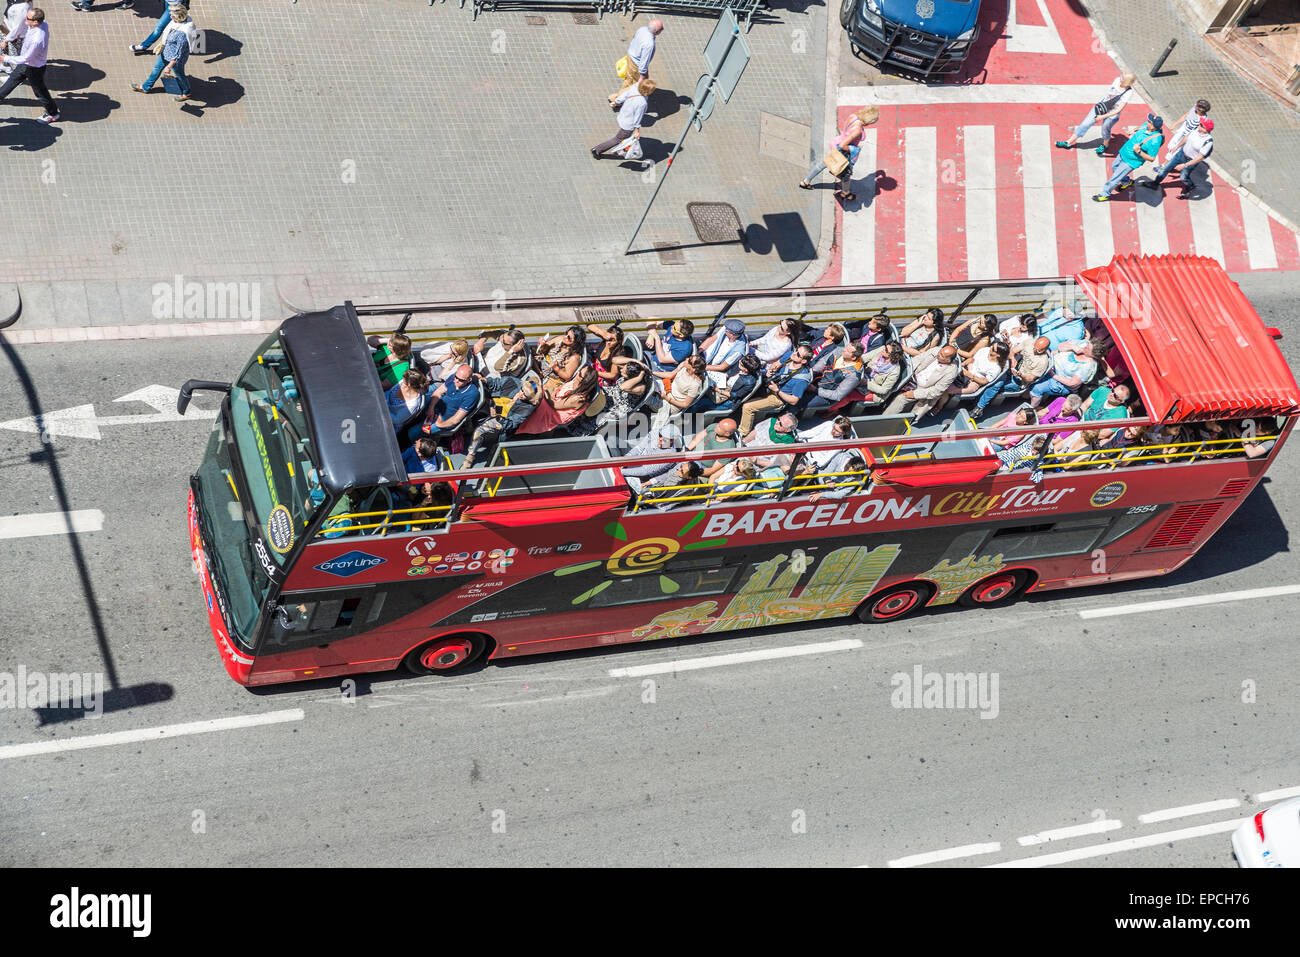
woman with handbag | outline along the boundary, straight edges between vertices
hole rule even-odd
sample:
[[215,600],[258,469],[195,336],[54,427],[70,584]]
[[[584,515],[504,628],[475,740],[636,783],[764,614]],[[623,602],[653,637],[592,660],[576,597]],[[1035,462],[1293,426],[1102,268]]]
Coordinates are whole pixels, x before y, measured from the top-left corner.
[[879,119],[879,107],[867,106],[853,114],[847,126],[836,138],[826,156],[812,167],[807,178],[799,183],[801,189],[813,189],[812,183],[821,173],[829,168],[839,180],[840,186],[835,195],[843,201],[853,201],[857,196],[849,191],[853,163],[856,158],[867,126],[874,124]]
[[184,6],[178,6],[170,9],[170,20],[159,39],[150,49],[158,55],[150,74],[143,84],[131,83],[131,89],[137,92],[148,93],[160,76],[175,80],[179,94],[173,98],[179,103],[190,99],[192,89],[184,69],[198,31]]
[[628,87],[615,97],[613,105],[618,107],[618,131],[613,137],[591,149],[592,158],[599,159],[602,154],[621,145],[629,138],[640,139],[642,122],[648,106],[648,97],[656,88],[655,82],[647,78],[639,81],[636,85]]

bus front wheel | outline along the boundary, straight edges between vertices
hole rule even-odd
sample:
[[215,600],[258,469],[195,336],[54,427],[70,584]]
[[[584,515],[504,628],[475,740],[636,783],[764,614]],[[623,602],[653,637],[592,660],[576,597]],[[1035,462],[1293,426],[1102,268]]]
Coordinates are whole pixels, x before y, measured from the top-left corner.
[[902,618],[922,607],[928,602],[933,590],[931,586],[921,582],[910,582],[890,588],[870,597],[858,608],[856,615],[863,623],[874,623],[892,621]]
[[966,607],[998,607],[1012,603],[1023,594],[1031,582],[1029,573],[1023,570],[1014,570],[997,573],[978,582],[965,591],[959,599],[959,603]]
[[436,638],[413,650],[403,659],[403,667],[409,672],[419,675],[432,675],[451,674],[462,670],[480,656],[486,645],[484,636],[473,634],[455,634]]

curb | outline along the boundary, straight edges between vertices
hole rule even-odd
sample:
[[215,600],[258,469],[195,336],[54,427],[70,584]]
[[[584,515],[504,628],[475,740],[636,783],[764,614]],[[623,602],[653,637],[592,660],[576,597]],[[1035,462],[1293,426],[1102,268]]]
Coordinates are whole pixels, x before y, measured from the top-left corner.
[[[822,220],[816,258],[785,286],[810,289],[830,267],[832,253],[835,247],[835,203],[833,191],[818,190],[825,194],[822,198]],[[834,5],[826,5],[826,87],[824,93],[823,126],[823,140],[827,131],[835,129],[835,119],[838,108],[839,51],[837,40],[839,23]]]
[[[1260,208],[1266,213],[1293,232],[1300,233],[1300,225],[1268,204],[1265,200],[1246,186],[1235,176],[1222,167],[1217,161],[1211,159],[1206,161],[1207,165],[1240,195]],[[1136,84],[1148,105],[1159,106],[1159,101],[1150,95],[1145,80],[1150,79],[1126,63],[1110,40],[1103,26],[1096,20],[1092,14],[1088,13],[1087,18],[1096,35],[1104,46],[1107,53],[1122,71],[1132,72],[1139,78]],[[1167,112],[1161,106],[1161,112]]]

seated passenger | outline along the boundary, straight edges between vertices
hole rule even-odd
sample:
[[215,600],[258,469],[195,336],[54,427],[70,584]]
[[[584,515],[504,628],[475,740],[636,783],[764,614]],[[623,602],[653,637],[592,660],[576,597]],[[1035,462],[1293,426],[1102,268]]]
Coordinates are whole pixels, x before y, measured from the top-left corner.
[[[739,447],[739,438],[736,434],[738,425],[733,418],[723,418],[694,435],[686,447],[687,452],[705,452],[721,449],[733,449]],[[700,461],[703,476],[710,478],[727,465],[727,460],[718,459],[714,460],[705,458]]]
[[1093,390],[1088,399],[1083,405],[1082,416],[1084,420],[1097,421],[1112,419],[1120,419],[1129,417],[1127,405],[1131,395],[1129,388],[1125,385],[1117,385],[1113,387],[1102,385]]
[[859,452],[855,450],[844,450],[835,454],[817,477],[817,484],[831,487],[816,490],[807,499],[811,505],[823,500],[839,500],[859,490],[867,476],[867,465]]
[[374,350],[372,357],[385,390],[391,389],[404,375],[411,366],[411,340],[404,334],[395,332],[388,338],[387,342],[381,345],[378,336],[369,337],[368,342]]
[[1100,440],[1100,430],[1079,430],[1068,433],[1052,442],[1044,469],[1050,468],[1063,470],[1089,467],[1093,464],[1094,456],[1088,453],[1098,451]]
[[778,366],[789,358],[798,342],[799,321],[792,318],[784,318],[761,337],[752,343],[752,351],[762,364]]
[[[856,342],[848,342],[843,348],[840,354],[824,372],[813,388],[806,390],[797,407],[797,411],[815,411],[832,407],[843,401],[856,391],[862,383],[864,362],[860,345]],[[897,353],[902,354],[896,344],[890,344]]]
[[1239,430],[1242,437],[1241,447],[1248,460],[1266,456],[1276,446],[1276,439],[1272,437],[1277,434],[1276,421],[1267,419],[1243,419],[1239,424]]
[[1052,350],[1058,350],[1068,342],[1086,339],[1088,334],[1078,305],[1072,304],[1054,310],[1038,322],[1038,334],[1049,338]]
[[[679,451],[683,448],[683,437],[676,425],[670,423],[658,429],[653,429],[645,438],[626,453],[626,457],[661,455]],[[642,466],[625,466],[620,470],[624,478],[634,491],[639,490],[642,482],[673,470],[673,463],[655,463]]]
[[831,323],[823,332],[822,337],[811,344],[812,352],[812,360],[810,364],[810,369],[813,374],[814,382],[818,381],[823,373],[827,370],[843,351],[846,339],[846,333],[844,327],[838,323]]
[[991,404],[1006,393],[1022,393],[1037,383],[1051,367],[1052,359],[1049,350],[1049,340],[1045,337],[1020,339],[1019,348],[1013,348],[1010,357],[1010,369],[1008,374],[984,391],[971,414],[972,419],[977,421],[984,415]]
[[586,325],[587,332],[597,337],[601,341],[592,357],[592,364],[596,369],[602,387],[616,379],[617,374],[614,368],[614,359],[629,356],[623,333],[617,325],[606,328],[594,323]]
[[1077,390],[1095,375],[1097,367],[1090,345],[1086,340],[1074,340],[1066,343],[1059,348],[1053,359],[1053,366],[1047,375],[1030,389],[1030,403],[1036,409],[1044,400],[1066,395]]
[[1104,430],[1100,436],[1100,449],[1105,450],[1113,450],[1122,451],[1119,455],[1107,456],[1106,460],[1122,464],[1145,464],[1156,460],[1144,448],[1147,444],[1148,426],[1130,426],[1123,429]]
[[487,405],[489,417],[476,427],[466,450],[462,469],[472,468],[480,456],[495,449],[500,440],[513,434],[533,412],[542,399],[542,389],[535,375],[522,380],[509,377],[485,380],[494,397]]
[[662,398],[662,403],[651,424],[657,428],[681,416],[699,401],[709,386],[703,357],[696,355],[686,357],[678,366]]
[[463,363],[454,370],[452,377],[444,381],[431,393],[429,410],[424,419],[411,427],[409,431],[409,437],[413,442],[421,435],[447,436],[454,432],[476,407],[479,400],[479,390],[469,366]]
[[725,387],[714,387],[713,391],[717,402],[714,409],[729,408],[731,416],[740,419],[740,406],[747,399],[764,377],[763,365],[755,355],[746,353],[738,359],[736,375],[729,377]]
[[518,329],[510,329],[503,332],[499,339],[479,338],[473,346],[473,352],[482,357],[485,377],[520,377],[529,369],[531,358],[524,333]]
[[[989,427],[992,430],[1030,427],[1038,424],[1037,413],[1028,403],[1022,403],[1001,420]],[[989,439],[990,443],[998,450],[1010,448],[1020,443],[1026,437],[1021,435],[995,436]]]
[[1040,434],[1022,436],[1014,445],[999,450],[996,454],[1001,462],[999,472],[1007,472],[1034,467],[1039,461],[1042,454],[1047,445],[1047,436]]
[[426,391],[429,381],[427,377],[416,369],[408,368],[398,383],[388,390],[386,398],[389,411],[394,427],[399,427],[421,411],[428,399]]
[[[667,375],[677,369],[678,365],[695,351],[693,339],[694,325],[690,319],[680,319],[671,323],[653,322],[648,324],[648,334],[646,344],[646,355],[653,373]],[[664,334],[666,325],[668,335]]]
[[543,435],[574,421],[583,414],[598,390],[598,377],[594,368],[588,365],[583,367],[567,382],[554,379],[548,381],[533,411],[516,430],[517,435]]
[[639,493],[639,501],[644,505],[652,505],[656,507],[671,507],[684,504],[700,505],[708,498],[709,488],[696,487],[709,484],[701,479],[700,463],[693,461],[680,462],[675,468],[642,484]]
[[887,317],[883,313],[871,318],[867,323],[865,332],[861,336],[859,344],[862,348],[863,354],[867,355],[892,340],[891,325]]
[[595,427],[599,429],[612,424],[626,421],[634,410],[639,407],[652,387],[651,377],[648,368],[640,362],[627,356],[616,356],[611,361],[611,368],[615,376],[612,381],[602,386],[605,397],[605,407],[596,418]]
[[726,501],[749,498],[753,496],[736,494],[753,490],[753,483],[757,476],[757,469],[752,459],[742,457],[731,460],[723,469],[713,476],[711,482],[713,486],[712,496]]
[[949,344],[923,354],[916,362],[911,377],[904,391],[895,395],[884,411],[889,415],[898,415],[912,411],[917,421],[928,414],[956,377],[960,370],[956,349]]
[[727,319],[713,334],[705,338],[700,345],[700,353],[704,359],[708,377],[715,389],[726,389],[729,379],[738,371],[740,358],[747,353],[749,346],[744,323],[737,319]]
[[[1083,404],[1083,397],[1076,393],[1067,396],[1059,397],[1052,402],[1038,419],[1040,424],[1072,424],[1083,420],[1082,410]],[[1067,433],[1063,431],[1054,434],[1053,439],[1064,437]]]
[[941,397],[935,411],[942,411],[952,396],[971,396],[993,386],[1008,376],[1010,367],[1009,348],[1004,342],[996,341],[981,349],[965,362],[962,372]]
[[1203,443],[1199,451],[1198,458],[1221,458],[1237,454],[1240,448],[1239,440],[1241,436],[1234,422],[1228,421],[1212,420],[1196,423],[1197,439]]
[[752,448],[767,446],[794,445],[799,439],[797,428],[798,421],[793,414],[785,413],[778,417],[769,419],[745,433],[741,443],[743,447]]
[[464,338],[438,343],[421,350],[420,357],[428,364],[430,380],[434,382],[445,381],[457,367],[469,361],[470,345]]
[[403,461],[408,474],[419,474],[438,471],[440,467],[437,442],[431,437],[425,436],[416,440],[403,454]]
[[811,382],[811,373],[808,368],[812,352],[811,348],[801,344],[795,349],[786,363],[779,368],[767,386],[767,395],[747,401],[742,405],[740,426],[742,431],[748,433],[757,421],[776,413],[793,411]]
[[[839,416],[810,428],[797,430],[796,437],[799,442],[808,443],[815,443],[846,440],[854,437],[852,422],[848,417]],[[822,471],[842,450],[814,450],[804,454],[803,462],[812,465],[814,471]]]
[[946,330],[943,311],[936,307],[931,307],[899,333],[899,342],[906,354],[913,357],[921,356],[946,342]]
[[[964,362],[971,359],[981,350],[989,346],[998,331],[998,321],[996,316],[992,314],[983,315],[969,319],[953,330],[950,340],[958,348],[960,357]],[[960,345],[962,333],[968,333],[970,341],[966,348]]]
[[553,378],[563,382],[569,382],[586,360],[585,334],[581,326],[571,325],[561,336],[555,337],[544,335],[538,341],[536,353],[542,376],[545,380]]
[[[1018,316],[1002,321],[995,336],[1007,342],[1013,357],[1025,342],[1033,343],[1040,335],[1038,328],[1038,318],[1032,313],[1024,313]],[[1050,339],[1045,351],[1051,352]]]

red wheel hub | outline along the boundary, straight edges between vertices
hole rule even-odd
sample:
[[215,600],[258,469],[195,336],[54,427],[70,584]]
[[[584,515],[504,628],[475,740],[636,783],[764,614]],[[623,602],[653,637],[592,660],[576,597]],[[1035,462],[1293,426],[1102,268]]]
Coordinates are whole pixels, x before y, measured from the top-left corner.
[[896,592],[885,597],[875,605],[873,611],[876,618],[885,619],[896,617],[905,613],[915,606],[920,597],[919,592],[912,590]]
[[445,670],[456,667],[467,659],[473,650],[472,643],[466,639],[451,639],[431,646],[420,655],[420,664],[426,668],[434,670]]
[[1004,598],[1014,590],[1018,583],[1018,576],[1012,575],[1003,575],[991,579],[979,585],[973,595],[975,602],[986,604],[994,603]]

